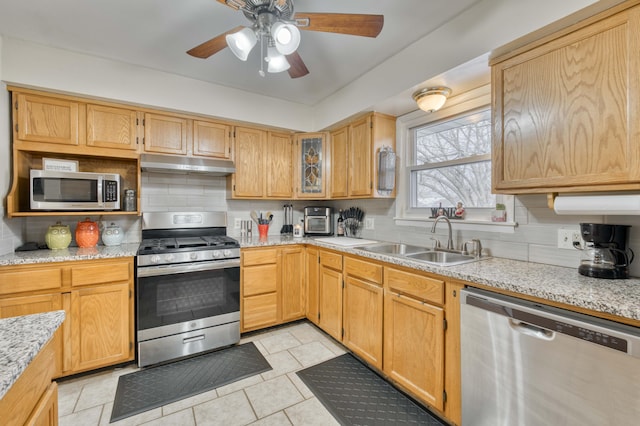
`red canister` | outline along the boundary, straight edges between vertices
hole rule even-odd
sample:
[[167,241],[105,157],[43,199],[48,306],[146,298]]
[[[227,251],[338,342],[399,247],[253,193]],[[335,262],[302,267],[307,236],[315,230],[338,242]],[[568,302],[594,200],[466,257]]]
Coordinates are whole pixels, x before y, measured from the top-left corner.
[[75,233],[76,242],[79,247],[85,248],[97,246],[96,245],[99,239],[99,229],[97,223],[92,221],[87,217],[84,221],[78,222]]

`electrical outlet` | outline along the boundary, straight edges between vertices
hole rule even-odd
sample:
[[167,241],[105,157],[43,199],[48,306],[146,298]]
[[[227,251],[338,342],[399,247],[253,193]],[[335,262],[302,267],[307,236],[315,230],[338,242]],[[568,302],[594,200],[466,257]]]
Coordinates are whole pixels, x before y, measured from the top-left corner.
[[241,228],[241,224],[242,220],[241,218],[235,218],[234,221],[234,229],[239,229]]
[[575,249],[574,242],[578,242],[583,247],[584,243],[579,230],[565,229],[558,229],[558,241],[557,246],[561,249],[568,249],[572,250]]
[[368,230],[374,230],[374,218],[365,218],[365,229]]

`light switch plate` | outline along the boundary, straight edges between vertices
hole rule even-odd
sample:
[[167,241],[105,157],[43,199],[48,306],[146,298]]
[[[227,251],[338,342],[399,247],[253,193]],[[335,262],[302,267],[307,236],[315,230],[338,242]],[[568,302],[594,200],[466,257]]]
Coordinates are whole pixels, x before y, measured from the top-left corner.
[[368,230],[373,230],[374,228],[374,218],[365,218],[365,229]]

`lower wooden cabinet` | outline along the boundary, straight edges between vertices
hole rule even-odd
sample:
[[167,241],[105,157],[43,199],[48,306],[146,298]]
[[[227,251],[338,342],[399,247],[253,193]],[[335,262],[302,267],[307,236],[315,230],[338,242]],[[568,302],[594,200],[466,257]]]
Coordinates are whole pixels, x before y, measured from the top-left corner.
[[384,297],[384,371],[388,376],[421,400],[441,411],[444,407],[444,326],[444,310],[439,307],[422,302],[417,299],[386,290]]
[[320,249],[319,288],[318,295],[319,317],[318,326],[338,341],[342,341],[342,320],[343,290],[342,255]]
[[127,282],[120,284],[114,284],[75,290],[71,292],[71,309],[70,313],[71,333],[71,371],[84,371],[118,363],[128,360],[131,348],[129,307],[130,303],[130,286]]
[[[0,318],[39,313],[55,310],[64,310],[67,318],[53,336],[51,344],[54,349],[54,377],[60,377],[128,361],[134,359],[133,340],[134,336],[133,289],[134,274],[133,258],[104,259],[1,267],[0,274],[3,278],[0,284]],[[54,280],[41,280],[36,277],[50,276]],[[15,282],[26,282],[26,286],[16,286]]]
[[344,262],[345,279],[343,297],[343,326],[344,330],[343,343],[355,353],[371,365],[380,370],[383,368],[383,309],[382,266],[376,263],[345,257]]
[[24,425],[37,426],[54,426],[58,424],[58,409],[57,386],[52,380],[54,369],[55,348],[51,341],[43,347],[0,401],[0,418],[3,426],[20,426]]
[[304,264],[304,250],[302,246],[287,246],[283,247],[255,248],[243,249],[241,255],[241,332],[263,328],[298,319],[304,318],[305,314]]
[[305,270],[306,292],[306,317],[314,324],[318,325],[319,321],[319,273],[320,261],[318,248],[314,246],[308,246],[305,251]]

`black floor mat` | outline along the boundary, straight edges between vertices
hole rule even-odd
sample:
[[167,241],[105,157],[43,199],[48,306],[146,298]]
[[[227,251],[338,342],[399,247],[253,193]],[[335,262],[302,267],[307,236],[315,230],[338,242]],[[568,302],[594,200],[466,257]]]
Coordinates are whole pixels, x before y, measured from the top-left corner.
[[364,425],[368,426],[397,425],[419,425],[440,426],[446,424],[406,396],[350,354],[345,354],[322,363],[297,372],[298,375],[320,401],[342,425]]
[[121,376],[119,379],[110,422],[115,421],[210,390],[271,369],[270,365],[258,350],[251,342],[207,354],[145,369],[137,372]]

